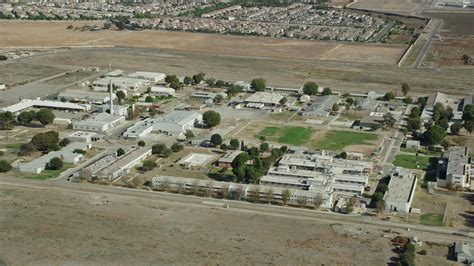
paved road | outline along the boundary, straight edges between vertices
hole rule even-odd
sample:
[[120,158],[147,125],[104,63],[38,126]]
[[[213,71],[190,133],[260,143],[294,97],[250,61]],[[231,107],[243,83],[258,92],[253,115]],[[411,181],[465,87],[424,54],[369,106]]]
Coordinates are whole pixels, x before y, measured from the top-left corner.
[[304,209],[292,208],[261,204],[255,204],[237,201],[231,201],[174,194],[170,193],[139,190],[108,186],[101,186],[90,184],[64,182],[28,180],[11,177],[0,177],[0,185],[4,187],[21,187],[35,189],[39,189],[45,191],[58,191],[66,193],[87,194],[94,193],[98,193],[102,195],[111,195],[130,198],[152,200],[159,203],[171,204],[185,206],[192,206],[198,208],[207,208],[218,209],[225,203],[229,204],[231,208],[222,208],[222,211],[226,211],[246,213],[253,213],[257,215],[264,215],[276,217],[284,217],[302,220],[314,220],[322,223],[341,224],[354,226],[361,228],[373,229],[383,231],[389,229],[395,230],[408,237],[417,236],[424,241],[430,241],[442,243],[450,243],[454,241],[462,241],[474,244],[474,239],[468,237],[466,232],[462,232],[448,228],[436,227],[431,227],[415,224],[411,224],[383,221],[369,217],[364,217],[338,214]]
[[[413,65],[413,67],[418,68],[420,65],[424,57],[426,52],[430,46],[432,41],[433,41],[434,36],[439,34],[441,30],[443,25],[443,21],[441,20],[435,19],[434,21],[433,19],[434,29],[429,32],[426,37],[424,37],[426,41],[418,54],[416,59]],[[420,38],[424,38],[421,35]]]

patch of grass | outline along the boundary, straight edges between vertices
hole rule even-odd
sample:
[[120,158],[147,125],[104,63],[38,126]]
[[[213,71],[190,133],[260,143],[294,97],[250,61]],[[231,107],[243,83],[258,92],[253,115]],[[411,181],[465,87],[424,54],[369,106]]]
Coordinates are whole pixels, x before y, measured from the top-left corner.
[[65,164],[61,169],[57,170],[45,170],[40,173],[41,174],[29,176],[25,176],[22,178],[41,180],[43,180],[55,178],[68,169],[73,167],[73,165],[69,164]]
[[416,59],[417,59],[418,55],[421,51],[426,41],[422,39],[420,39],[412,48],[408,55],[403,63],[403,66],[410,66],[415,63]]
[[443,215],[438,213],[425,213],[427,214],[422,214],[420,217],[420,223],[424,225],[435,226],[443,226]]
[[3,146],[7,149],[12,150],[19,150],[20,146],[24,143],[8,143],[10,144],[6,144]]
[[369,145],[373,143],[369,142],[378,139],[378,135],[373,133],[367,133],[348,131],[338,131],[334,130],[328,132],[323,139],[317,142],[315,146],[320,149],[331,150],[335,151],[340,150],[349,145]]
[[271,140],[276,141],[280,143],[293,145],[298,146],[302,145],[309,141],[313,132],[311,129],[302,127],[284,127],[280,128],[276,127],[267,127],[261,131],[256,137],[265,136],[267,140]]
[[393,163],[396,166],[412,169],[419,169],[426,170],[428,167],[430,163],[430,157],[424,156],[419,156],[408,154],[397,154]]

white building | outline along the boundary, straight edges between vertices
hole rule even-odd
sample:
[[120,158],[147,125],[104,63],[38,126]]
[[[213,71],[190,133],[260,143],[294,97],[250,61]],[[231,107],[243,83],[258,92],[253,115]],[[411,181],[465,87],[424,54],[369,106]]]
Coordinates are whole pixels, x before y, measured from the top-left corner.
[[143,138],[147,135],[152,132],[154,127],[153,127],[155,120],[150,118],[146,118],[148,119],[142,120],[137,122],[126,130],[123,134],[123,137],[127,139],[139,139]]
[[125,121],[125,117],[121,115],[114,115],[107,113],[103,112],[91,117],[84,120],[73,121],[72,126],[73,124],[73,129],[78,130],[92,131],[103,132],[107,131]]
[[433,110],[434,106],[438,103],[440,103],[445,107],[448,105],[449,101],[448,95],[444,94],[445,93],[436,92],[436,93],[429,95],[424,108],[421,115],[421,120],[426,123],[427,122],[431,121],[433,116]]
[[163,117],[156,118],[153,124],[153,131],[165,133],[171,135],[177,135],[184,134],[188,130],[190,130],[194,128],[196,124],[202,123],[202,114],[194,112],[182,111],[175,111]]
[[462,188],[470,188],[471,184],[472,166],[471,158],[467,147],[460,146],[451,147],[444,155],[441,161],[442,163],[438,172],[437,185],[442,187],[453,186],[458,186]]
[[0,112],[10,112],[16,115],[27,109],[32,108],[44,108],[53,109],[76,112],[83,111],[89,111],[91,108],[91,106],[87,104],[79,104],[46,100],[34,99],[36,100],[28,99],[24,99],[17,103],[0,109]]
[[6,85],[4,84],[0,84],[0,91],[3,90],[7,89],[6,88]]
[[332,207],[332,195],[325,195],[315,191],[309,191],[270,186],[255,185],[247,184],[240,184],[229,182],[225,182],[188,178],[165,176],[157,176],[152,178],[152,184],[154,188],[171,191],[181,191],[189,193],[197,192],[197,194],[203,194],[210,193],[210,194],[223,196],[224,187],[228,192],[227,198],[238,200],[251,200],[254,198],[261,202],[268,202],[268,194],[271,193],[273,202],[283,203],[283,198],[285,193],[288,193],[288,199],[287,204],[292,205],[300,205],[303,203],[307,206],[314,206],[315,201],[321,199],[323,202],[320,208],[328,209]]
[[[110,93],[99,92],[69,89],[65,91],[58,94],[58,101],[80,102],[98,104],[104,104],[108,102],[110,102]],[[112,93],[112,100],[116,100],[116,96],[115,93]]]
[[193,92],[190,96],[192,98],[207,100],[213,100],[219,95],[220,95],[224,98],[228,97],[227,96],[227,94],[223,92],[219,93],[208,92],[202,91],[195,91],[197,92]]
[[285,94],[297,95],[301,95],[303,93],[303,89],[302,87],[298,88],[289,88],[273,87],[269,87],[265,89],[268,91]]
[[46,169],[46,165],[50,162],[50,160],[56,157],[60,158],[63,162],[68,163],[75,164],[79,162],[84,159],[84,155],[74,152],[76,149],[85,150],[90,148],[92,146],[90,144],[78,142],[73,142],[58,151],[53,151],[29,162],[20,162],[17,169],[21,172],[25,172],[38,174],[42,172],[42,171]]
[[175,94],[175,89],[162,86],[152,86],[150,90],[150,94],[161,96],[174,96]]
[[271,106],[280,105],[280,101],[285,97],[282,94],[269,92],[257,92],[251,95],[246,99],[244,101],[245,104],[262,104],[266,106]]
[[76,131],[68,136],[67,139],[71,141],[72,142],[83,142],[88,143],[100,140],[104,137],[104,135],[94,132],[80,131]]
[[148,72],[134,72],[136,73],[129,74],[128,77],[133,78],[140,79],[144,79],[149,80],[152,84],[163,81],[164,80],[166,76],[164,73]]
[[396,168],[394,172],[391,176],[388,186],[388,191],[384,194],[384,199],[386,206],[386,211],[393,212],[401,212],[406,213],[410,212],[411,205],[413,200],[416,188],[417,179],[412,173],[411,169],[400,168]]
[[108,166],[99,173],[98,174],[99,178],[104,178],[112,181],[125,175],[130,171],[130,169],[139,164],[144,160],[149,157],[152,153],[151,148],[139,147],[118,158],[116,161]]
[[134,91],[136,91],[141,88],[150,85],[150,81],[146,79],[142,79],[126,77],[104,77],[93,82],[93,89],[96,91],[109,91],[109,86],[111,82],[114,86],[116,86],[120,89]]

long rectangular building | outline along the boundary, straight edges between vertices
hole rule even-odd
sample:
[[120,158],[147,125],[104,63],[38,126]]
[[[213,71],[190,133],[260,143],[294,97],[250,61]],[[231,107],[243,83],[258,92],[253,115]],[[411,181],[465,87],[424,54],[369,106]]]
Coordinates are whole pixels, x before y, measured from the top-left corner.
[[103,178],[112,181],[125,175],[130,171],[130,169],[139,164],[144,160],[149,157],[152,153],[151,148],[144,147],[140,147],[135,149],[120,157],[113,163],[101,171],[98,175],[99,178]]
[[103,112],[84,120],[73,121],[72,126],[73,124],[73,129],[78,130],[105,132],[118,125],[125,121],[125,117],[121,115],[114,115],[104,112]]
[[[65,91],[58,94],[58,100],[62,102],[66,101],[73,102],[80,102],[98,104],[104,104],[108,102],[110,102],[110,93],[90,91],[78,90],[69,89]],[[116,100],[116,96],[115,93],[112,93],[112,100]]]
[[91,106],[87,104],[80,104],[65,102],[53,101],[49,100],[31,99],[24,99],[19,102],[15,104],[0,109],[0,112],[10,112],[16,115],[27,109],[32,108],[44,108],[60,110],[69,111],[89,111],[91,108]]

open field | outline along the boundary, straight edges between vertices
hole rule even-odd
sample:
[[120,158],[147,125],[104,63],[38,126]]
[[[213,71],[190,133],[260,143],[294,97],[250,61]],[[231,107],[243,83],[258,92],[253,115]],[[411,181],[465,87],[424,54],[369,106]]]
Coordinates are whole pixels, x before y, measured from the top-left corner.
[[293,145],[298,146],[302,145],[308,142],[311,138],[312,134],[314,130],[309,128],[299,127],[266,127],[256,136],[257,138],[263,136],[270,141],[275,141],[280,143]]
[[430,157],[420,155],[417,159],[416,155],[406,154],[397,154],[393,163],[396,166],[412,169],[419,169],[424,170],[428,168],[429,164]]
[[[13,47],[17,48],[26,47],[44,47],[105,46],[170,49],[240,56],[281,58],[289,59],[326,60],[347,61],[360,61],[369,63],[394,64],[402,54],[404,45],[362,44],[340,43],[278,39],[254,37],[228,36],[213,34],[205,34],[157,31],[112,31],[84,32],[65,29],[71,22],[49,22],[11,21],[0,21],[0,35],[7,37],[0,39],[0,47]],[[75,25],[86,24],[102,24],[103,22],[98,21],[94,22],[76,22]]]
[[[0,252],[0,261],[16,265],[86,264],[90,265],[121,264],[145,265],[156,264],[214,264],[218,260],[220,264],[231,265],[264,264],[313,264],[315,261],[329,265],[344,265],[356,263],[371,265],[386,264],[395,253],[391,252],[392,247],[388,238],[380,237],[381,233],[350,226],[333,225],[316,221],[294,219],[289,216],[275,217],[249,212],[239,212],[211,206],[200,205],[199,207],[110,194],[73,192],[65,193],[61,191],[14,187],[1,187],[0,192],[0,218],[2,248]],[[359,251],[362,242],[364,252]],[[342,251],[347,256],[340,256]]]
[[443,224],[443,214],[435,213],[425,213],[420,216],[420,223],[424,225],[438,226],[442,226]]
[[373,141],[377,140],[378,136],[377,134],[348,131],[339,131],[333,130],[327,132],[322,139],[317,142],[314,146],[320,149],[331,150],[336,151],[341,150],[348,146],[353,145],[366,145],[371,146],[373,145]]
[[392,13],[410,15],[419,15],[423,9],[429,6],[433,0],[424,1],[422,0],[405,0],[393,1],[381,0],[383,1],[377,0],[358,0],[353,2],[353,3],[349,5],[352,8],[356,8],[372,10],[376,11]]

